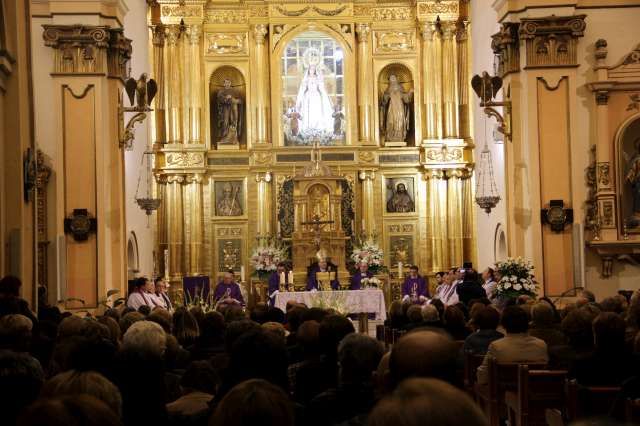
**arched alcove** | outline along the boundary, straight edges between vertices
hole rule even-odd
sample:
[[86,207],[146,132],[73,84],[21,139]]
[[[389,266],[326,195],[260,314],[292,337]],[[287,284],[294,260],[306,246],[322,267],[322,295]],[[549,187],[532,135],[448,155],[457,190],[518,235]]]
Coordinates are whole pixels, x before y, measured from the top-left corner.
[[403,64],[393,63],[383,67],[378,76],[378,91],[377,95],[379,108],[378,125],[380,140],[385,146],[415,146],[415,102],[413,94],[414,88],[414,81],[413,76],[409,68]]
[[494,261],[495,263],[506,260],[508,256],[508,251],[507,247],[506,234],[503,226],[500,222],[496,227],[494,238]]
[[245,149],[247,145],[247,124],[246,83],[243,75],[236,67],[225,65],[216,69],[211,75],[209,82],[210,122],[210,132],[212,147],[219,149]]
[[132,280],[139,271],[139,258],[137,237],[134,231],[132,231],[129,236],[127,243],[127,264],[128,280]]
[[632,233],[640,233],[640,115],[636,115],[627,121],[620,129],[616,143],[618,163],[617,167],[618,173],[620,225],[626,224],[627,232]]

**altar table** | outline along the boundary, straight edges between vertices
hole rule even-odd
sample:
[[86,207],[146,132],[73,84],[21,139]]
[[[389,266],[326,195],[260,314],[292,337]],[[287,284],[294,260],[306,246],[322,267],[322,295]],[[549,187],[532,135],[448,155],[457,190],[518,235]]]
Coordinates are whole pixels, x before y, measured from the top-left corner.
[[382,290],[378,289],[367,289],[363,290],[318,291],[286,292],[281,292],[275,295],[275,307],[285,311],[287,302],[292,301],[303,303],[309,307],[318,307],[328,309],[334,309],[344,314],[375,313],[375,320],[386,320],[386,311],[384,295]]

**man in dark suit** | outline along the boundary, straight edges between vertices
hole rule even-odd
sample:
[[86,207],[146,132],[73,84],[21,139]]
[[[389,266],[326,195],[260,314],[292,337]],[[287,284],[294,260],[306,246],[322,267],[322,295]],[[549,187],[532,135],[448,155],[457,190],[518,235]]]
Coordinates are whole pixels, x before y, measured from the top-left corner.
[[471,269],[466,271],[465,273],[463,282],[458,284],[456,290],[460,302],[462,302],[466,307],[471,300],[484,298],[486,297],[486,293],[484,289],[478,281],[478,276],[477,272]]

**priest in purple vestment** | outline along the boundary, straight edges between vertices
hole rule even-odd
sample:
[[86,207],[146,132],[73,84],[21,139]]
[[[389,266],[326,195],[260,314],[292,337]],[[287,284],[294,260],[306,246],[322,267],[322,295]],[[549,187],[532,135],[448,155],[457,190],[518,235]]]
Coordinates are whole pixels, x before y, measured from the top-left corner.
[[289,279],[288,272],[284,263],[280,262],[277,266],[276,271],[272,272],[269,278],[268,285],[268,296],[270,300],[270,305],[274,306],[275,301],[275,297],[280,288],[280,280],[281,274],[284,274],[284,279],[285,283],[284,285],[286,290],[289,291]]
[[224,272],[223,280],[218,283],[214,292],[214,300],[222,304],[231,305],[243,305],[245,304],[239,284],[236,283],[234,279],[234,275],[233,271]]
[[331,289],[335,290],[339,290],[340,286],[339,282],[337,278],[337,269],[334,265],[329,265],[326,258],[321,258],[316,265],[312,267],[308,274],[306,290],[309,291],[315,290],[319,290],[319,284],[316,278],[316,274],[319,272],[335,272],[335,278],[330,282]]
[[430,297],[428,287],[425,279],[419,275],[419,268],[415,265],[410,266],[410,272],[402,286],[402,292],[403,300],[410,300],[415,303],[423,303]]
[[373,275],[368,269],[368,264],[365,262],[360,262],[358,265],[358,270],[351,278],[349,290],[358,290],[362,288],[362,283],[360,282],[364,279],[369,279],[373,277]]

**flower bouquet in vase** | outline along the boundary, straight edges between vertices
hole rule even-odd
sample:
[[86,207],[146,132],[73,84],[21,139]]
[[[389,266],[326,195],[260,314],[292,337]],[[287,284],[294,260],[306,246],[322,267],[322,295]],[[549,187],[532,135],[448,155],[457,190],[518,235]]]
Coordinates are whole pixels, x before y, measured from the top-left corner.
[[536,298],[537,294],[537,284],[533,273],[535,269],[530,262],[519,257],[514,259],[510,258],[504,261],[496,263],[496,271],[499,277],[495,290],[496,294],[500,299],[505,300],[512,298],[517,298],[518,296],[525,295]]
[[379,279],[374,276],[370,278],[363,278],[361,281],[361,288],[364,289],[374,289],[379,288],[381,283]]
[[257,277],[262,281],[267,280],[272,272],[276,271],[278,263],[287,261],[287,250],[278,243],[277,239],[264,237],[266,238],[259,239],[257,247],[253,251],[250,261],[254,271],[252,275]]
[[350,259],[354,264],[354,269],[353,274],[357,269],[359,264],[364,262],[368,265],[368,269],[373,275],[386,272],[386,268],[383,264],[384,254],[374,237],[370,237],[366,238],[362,238],[355,241]]

